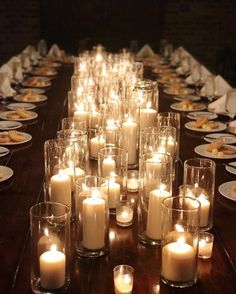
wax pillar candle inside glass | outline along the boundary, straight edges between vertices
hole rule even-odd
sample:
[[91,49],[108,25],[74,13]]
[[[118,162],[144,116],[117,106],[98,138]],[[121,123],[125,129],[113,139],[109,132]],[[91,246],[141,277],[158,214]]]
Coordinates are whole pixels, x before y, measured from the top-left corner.
[[69,255],[70,233],[70,211],[67,206],[59,203],[51,202],[42,202],[31,207],[30,214],[31,240],[31,288],[34,293],[55,293],[55,291],[60,291],[65,292],[69,284]]
[[195,158],[184,161],[184,185],[183,187],[191,191],[192,195],[201,203],[200,214],[200,226],[201,230],[208,230],[212,227],[213,209],[214,194],[215,182],[215,162],[209,159],[198,158]]
[[140,178],[143,178],[143,183],[139,190],[140,197],[139,214],[139,239],[142,243],[146,244],[155,245],[160,245],[162,238],[162,200],[167,197],[171,195],[172,191],[172,167],[173,161],[170,155],[165,154],[153,153],[143,155],[143,161],[141,166],[140,164]]
[[147,127],[152,127],[156,125],[157,119],[157,112],[156,110],[152,108],[151,102],[147,102],[146,105],[146,107],[141,107],[140,110],[140,129]]
[[104,178],[91,176],[87,176],[82,178],[77,181],[76,190],[76,216],[77,220],[76,225],[76,248],[77,252],[80,256],[89,257],[97,257],[106,254],[108,249],[108,195],[107,182]]

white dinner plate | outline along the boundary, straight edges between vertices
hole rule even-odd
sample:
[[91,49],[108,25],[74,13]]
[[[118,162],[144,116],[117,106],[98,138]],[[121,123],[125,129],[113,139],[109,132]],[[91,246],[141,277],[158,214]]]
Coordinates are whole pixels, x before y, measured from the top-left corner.
[[5,181],[11,177],[12,177],[13,173],[13,170],[11,168],[4,166],[0,165],[0,172],[2,175],[2,177],[0,177],[0,182],[1,182]]
[[194,95],[187,95],[187,98],[186,95],[176,95],[178,96],[174,97],[174,100],[178,101],[182,101],[187,99],[186,98],[189,100],[194,101],[198,101],[202,98],[200,96]]
[[35,103],[39,103],[47,100],[47,96],[39,94],[38,93],[37,99],[25,100],[24,96],[20,95],[17,95],[12,98],[16,101],[22,102],[27,101],[29,101]]
[[235,144],[236,142],[236,136],[232,135],[233,134],[223,133],[216,133],[212,134],[209,134],[204,137],[204,139],[205,141],[210,143],[217,139],[221,139],[222,140],[224,144]]
[[174,103],[170,105],[171,109],[179,111],[187,112],[191,112],[196,111],[203,110],[207,107],[204,104],[200,103],[198,103],[198,107],[195,109],[182,109],[184,108],[180,107],[180,103],[178,102],[179,103]]
[[214,129],[210,129],[209,131],[209,129],[197,128],[192,126],[194,122],[192,121],[188,121],[190,122],[185,123],[185,127],[190,130],[200,132],[210,133],[215,132],[219,132],[225,130],[227,127],[227,125],[223,123],[219,122],[216,123],[218,123],[218,127]]
[[39,88],[45,88],[50,86],[51,84],[50,80],[47,78],[36,76],[38,77],[33,77],[37,80],[43,81],[44,83],[40,85],[34,84],[32,85],[30,82],[31,79],[32,79],[34,78],[30,78],[29,79],[22,82],[22,85],[26,87]]
[[195,92],[194,89],[186,88],[185,87],[185,92],[183,93],[179,92],[181,93],[177,93],[172,91],[168,88],[167,88],[163,90],[164,93],[170,95],[174,96],[178,96],[179,95],[183,96],[187,97],[186,96],[194,93]]
[[30,75],[39,76],[52,77],[56,75],[57,75],[57,71],[51,69],[47,69],[49,70],[42,73],[37,72],[37,69],[36,69],[30,73],[32,74]]
[[8,108],[10,110],[15,110],[21,108],[19,109],[30,110],[37,108],[35,107],[37,106],[31,103],[11,103],[7,105],[6,108]]
[[29,92],[33,92],[38,94],[42,94],[46,91],[44,89],[34,88],[23,88],[18,90],[20,91],[18,92],[22,93]]
[[0,121],[0,130],[4,130],[4,131],[16,129],[20,128],[22,125],[23,124],[17,121],[6,120],[4,121]]
[[9,154],[9,149],[5,147],[0,146],[0,157],[7,156],[5,155]]
[[223,196],[231,200],[236,201],[236,193],[233,193],[232,188],[232,187],[236,185],[236,181],[231,181],[224,183],[219,186],[218,189],[219,193]]
[[196,112],[191,112],[187,114],[187,117],[190,119],[196,120],[200,118],[207,118],[208,120],[212,120],[217,118],[218,116],[217,114],[205,111],[200,111]]
[[[227,163],[230,165],[225,164],[227,165],[225,167],[227,171],[235,175],[236,175],[236,162],[235,161],[233,162]],[[234,167],[235,165],[235,169]],[[231,165],[233,166],[230,166]]]
[[[26,121],[34,119],[38,117],[38,114],[36,112],[30,111],[26,111],[32,116],[29,118],[23,118],[11,119],[13,121]],[[6,111],[1,113],[0,114],[0,118],[5,120],[9,120],[9,118],[6,116],[12,113],[15,113],[15,111]]]
[[[196,153],[201,156],[210,158],[215,159],[231,159],[236,158],[236,153],[232,155],[226,155],[222,156],[216,155],[211,152],[209,152],[208,153],[207,148],[209,144],[203,144],[198,146],[194,148],[195,153]],[[224,145],[227,146],[236,150],[236,147],[234,146],[228,145]]]
[[13,141],[5,143],[0,143],[0,145],[5,145],[3,146],[7,145],[5,146],[18,145],[23,144],[30,141],[31,139],[32,141],[32,137],[31,135],[27,133],[21,132],[25,137],[25,140],[23,140],[19,142],[13,142]]
[[56,62],[52,62],[48,61],[48,62],[44,60],[43,60],[38,64],[41,66],[50,67],[48,68],[52,67],[50,68],[56,68],[61,66],[61,64]]

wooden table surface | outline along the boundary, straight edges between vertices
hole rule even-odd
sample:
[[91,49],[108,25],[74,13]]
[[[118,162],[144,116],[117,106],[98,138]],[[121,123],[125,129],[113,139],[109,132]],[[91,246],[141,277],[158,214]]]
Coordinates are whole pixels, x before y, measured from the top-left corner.
[[[86,294],[110,294],[114,293],[113,276],[113,267],[119,264],[129,264],[135,268],[134,294],[181,293],[236,293],[236,202],[228,200],[218,193],[218,185],[236,178],[226,171],[222,160],[216,160],[216,184],[214,206],[214,225],[212,231],[215,237],[212,259],[207,260],[199,260],[198,269],[198,282],[193,286],[186,289],[174,289],[160,282],[161,252],[159,247],[147,247],[138,242],[138,224],[136,211],[134,224],[127,229],[116,226],[113,215],[110,220],[110,232],[113,231],[114,239],[110,240],[108,255],[97,259],[79,258],[71,251],[71,282],[69,293]],[[67,116],[66,95],[70,87],[70,78],[72,74],[72,66],[63,65],[59,71],[58,76],[52,80],[52,85],[46,93],[48,100],[37,107],[36,111],[39,115],[37,119],[28,123],[24,123],[22,130],[34,136],[30,143],[10,147],[10,155],[0,158],[0,164],[8,166],[14,170],[14,174],[12,178],[0,184],[0,221],[2,225],[0,229],[0,293],[31,293],[30,282],[29,216],[29,210],[32,205],[43,199],[44,160],[43,151],[43,145],[45,140],[55,137],[61,118]],[[182,184],[183,163],[185,159],[194,157],[194,147],[204,143],[202,135],[184,128],[184,123],[188,120],[185,113],[181,113],[181,132],[180,161],[178,167],[176,180],[173,185],[176,194],[178,186]],[[169,96],[164,94],[160,87],[160,111],[170,111],[170,104],[175,101]],[[131,196],[137,200],[138,194],[133,192]],[[74,228],[72,223],[72,236]]]

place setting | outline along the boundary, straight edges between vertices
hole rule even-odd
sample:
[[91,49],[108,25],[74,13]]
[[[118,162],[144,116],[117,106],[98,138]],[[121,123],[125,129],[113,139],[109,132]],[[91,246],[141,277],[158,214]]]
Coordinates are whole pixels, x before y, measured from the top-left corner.
[[42,76],[49,77],[53,77],[57,75],[57,71],[51,67],[37,67],[32,70],[30,74],[36,76]]
[[209,120],[206,118],[199,118],[199,119],[185,123],[185,128],[186,128],[193,131],[202,132],[209,132],[207,133],[215,132],[219,132],[224,131],[227,127],[228,126],[224,123],[217,121]]
[[0,118],[4,120],[21,121],[27,121],[32,120],[38,117],[38,114],[35,112],[21,109],[17,109],[15,110],[9,111],[5,111],[0,113]]
[[1,165],[0,166],[0,183],[7,180],[12,177],[14,172],[13,171],[11,168]]
[[194,101],[188,100],[187,99],[180,102],[174,103],[170,105],[170,108],[177,111],[188,112],[190,112],[202,110],[206,109],[206,105],[205,105],[202,103],[192,102]]
[[190,119],[195,120],[203,118],[205,118],[209,120],[212,120],[217,118],[218,116],[217,114],[206,111],[198,111],[194,112],[191,112],[187,114],[187,117]]
[[228,199],[233,200],[231,201],[236,201],[236,181],[228,181],[230,182],[226,182],[222,184],[218,187],[218,190],[220,194]]
[[39,103],[47,100],[47,96],[40,94],[30,90],[31,91],[26,91],[13,97],[13,100],[20,102],[28,102]]
[[6,120],[4,121],[0,121],[0,130],[10,130],[17,129],[21,127],[22,127],[22,123],[17,121],[14,121]]
[[236,161],[232,161],[234,162],[229,162],[225,164],[225,169],[230,173],[236,175]]
[[16,145],[23,144],[32,140],[32,136],[30,134],[23,132],[16,131],[14,130],[10,130],[12,131],[8,131],[0,132],[0,145]]
[[3,157],[9,154],[9,149],[5,147],[0,146],[0,157]]
[[36,76],[37,77],[30,77],[25,80],[22,82],[22,86],[26,87],[39,88],[47,88],[51,86],[51,82],[50,79],[44,77],[40,77]]
[[235,144],[236,142],[236,136],[232,134],[228,133],[215,133],[213,134],[208,134],[203,137],[205,141],[210,143],[216,140],[220,140],[224,142],[223,143],[231,145],[229,144]]
[[23,103],[18,102],[20,103],[10,103],[7,105],[6,106],[7,109],[12,110],[22,109],[25,110],[32,110],[36,108],[36,105],[32,103],[28,103],[22,102]]

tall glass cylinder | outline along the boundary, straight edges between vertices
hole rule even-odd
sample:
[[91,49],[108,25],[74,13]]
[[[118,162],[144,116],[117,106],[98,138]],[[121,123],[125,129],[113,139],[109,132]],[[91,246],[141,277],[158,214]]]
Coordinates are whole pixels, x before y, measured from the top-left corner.
[[146,244],[155,245],[160,245],[162,238],[162,200],[167,197],[172,195],[172,168],[173,162],[171,156],[166,154],[154,153],[150,152],[150,153],[144,155],[142,164],[140,167],[140,179],[142,184],[139,190],[140,195],[139,208],[139,239],[142,243]]
[[42,202],[44,203],[39,203],[31,207],[30,212],[30,229],[31,251],[31,288],[34,293],[65,293],[69,286],[70,278],[69,279],[70,249],[70,211],[69,207],[63,204],[52,202]]
[[200,204],[198,200],[188,197],[181,197],[168,197],[162,201],[163,211],[162,209],[163,217],[163,228],[162,257],[162,261],[161,278],[163,282],[173,287],[178,287],[182,288],[192,286],[197,280],[197,269],[198,247],[199,216]]
[[128,152],[121,148],[113,147],[104,148],[99,150],[98,157],[98,175],[104,178],[109,179],[108,188],[108,202],[109,208],[111,212],[115,212],[117,205],[121,199],[125,199],[126,195],[127,185],[127,180],[128,158]]
[[193,158],[185,161],[184,164],[184,184],[183,189],[184,187],[183,193],[189,196],[194,197],[201,203],[200,216],[200,230],[208,230],[212,228],[213,222],[213,205],[214,201],[215,179],[215,172],[216,166],[214,161],[209,159],[199,158]]
[[109,220],[108,201],[108,187],[107,180],[103,178],[99,177],[91,176],[87,176],[76,181],[76,250],[78,255],[86,257],[98,257],[108,253],[108,224]]

